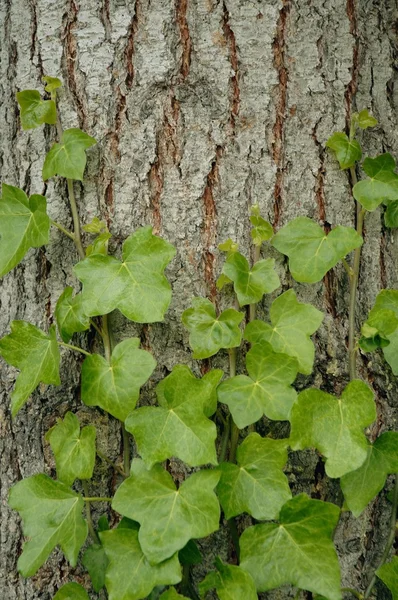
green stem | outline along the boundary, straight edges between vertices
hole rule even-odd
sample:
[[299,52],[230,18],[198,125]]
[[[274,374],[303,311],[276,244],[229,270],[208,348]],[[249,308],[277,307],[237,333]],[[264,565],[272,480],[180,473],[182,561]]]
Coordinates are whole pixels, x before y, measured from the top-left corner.
[[112,502],[113,498],[111,497],[84,497],[83,500],[88,503],[95,502]]
[[62,346],[81,353],[88,356],[91,356],[91,353],[88,352],[79,347],[63,342],[57,341],[58,345]]
[[121,425],[123,445],[123,465],[125,476],[128,477],[130,476],[130,459],[131,461],[130,452],[130,438],[129,434],[126,429],[124,424],[122,421]]
[[[236,425],[231,418],[231,429],[230,436],[231,440],[229,456],[229,461],[234,463],[236,460],[236,452],[238,444],[240,431]],[[232,347],[229,351],[229,364],[230,378],[235,377],[236,373],[236,369],[237,349]]]
[[94,328],[101,337],[102,339],[103,335],[102,330],[100,328],[91,317],[89,320],[90,321],[90,325]]
[[[254,252],[253,266],[259,261],[261,254],[261,245],[255,245]],[[250,304],[249,309],[249,320],[250,322],[256,319],[256,309],[257,305],[254,303],[255,304]]]
[[[86,519],[89,531],[92,538],[95,543],[100,544],[100,541],[98,536],[95,530],[92,519],[90,503],[88,502],[87,501],[86,508]],[[82,481],[82,485],[85,496],[88,496],[89,491],[88,489],[88,485],[87,481],[83,480]]]
[[180,586],[180,590],[182,594],[187,595],[193,600],[200,600],[192,584],[190,575],[191,571],[190,565],[183,565],[182,572],[182,580]]
[[82,244],[80,226],[79,216],[75,197],[72,179],[67,179],[67,186],[69,199],[73,222],[74,228],[74,240],[80,259],[83,260],[85,259],[85,252]]
[[104,351],[106,360],[109,362],[111,361],[111,354],[112,350],[111,343],[111,338],[109,328],[109,324],[108,315],[104,315],[102,318],[102,336],[104,347]]
[[231,416],[229,415],[226,420],[225,423],[221,440],[220,449],[219,463],[221,463],[225,461],[227,453],[231,427]]
[[65,228],[60,224],[53,220],[51,220],[51,224],[57,228],[62,232],[68,237],[74,241],[75,241],[75,237],[74,234]]
[[397,511],[398,507],[398,473],[395,474],[395,480],[392,503],[392,509],[390,523],[390,531],[383,554],[370,582],[362,599],[366,600],[370,595],[372,591],[376,581],[376,571],[386,562],[389,557],[391,549],[393,545],[395,539],[396,531]]
[[104,455],[101,451],[97,450],[96,452],[99,457],[100,458],[105,462],[108,464],[117,472],[123,477],[126,478],[127,476],[125,472],[117,465],[110,460],[106,455]]
[[359,600],[363,600],[364,597],[363,594],[352,588],[346,587],[342,588],[341,587],[341,592],[344,592],[349,593],[356,597]]
[[237,528],[236,521],[234,518],[232,518],[228,520],[228,525],[230,534],[235,550],[238,563],[239,563],[240,559],[240,551],[239,536]]

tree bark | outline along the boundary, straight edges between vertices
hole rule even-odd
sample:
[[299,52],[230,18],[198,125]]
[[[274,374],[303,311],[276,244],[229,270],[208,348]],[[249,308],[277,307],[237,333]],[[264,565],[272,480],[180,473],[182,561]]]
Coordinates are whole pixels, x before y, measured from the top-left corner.
[[[397,37],[398,9],[397,0],[89,0],[2,0],[0,7],[0,152],[1,180],[31,193],[45,193],[51,218],[71,228],[65,181],[53,179],[44,185],[40,175],[44,157],[56,136],[52,127],[22,132],[15,95],[21,89],[40,89],[42,75],[60,76],[65,84],[58,97],[63,128],[80,127],[99,141],[90,151],[84,184],[74,184],[83,223],[102,215],[113,234],[112,248],[119,253],[122,241],[137,227],[148,224],[177,247],[177,256],[167,272],[173,287],[173,301],[164,323],[145,326],[129,323],[117,312],[110,316],[116,340],[137,334],[159,363],[155,374],[144,390],[144,398],[151,400],[156,382],[178,363],[189,364],[197,374],[213,366],[227,367],[226,353],[203,363],[193,361],[180,317],[194,295],[205,295],[224,308],[232,298],[217,292],[215,282],[223,262],[216,244],[232,236],[245,254],[250,252],[249,206],[256,203],[277,229],[298,215],[310,216],[324,226],[355,225],[355,209],[348,178],[323,146],[332,132],[346,128],[352,111],[368,107],[380,124],[360,135],[365,155],[388,151],[398,158],[397,115],[398,70]],[[2,532],[0,597],[5,600],[50,600],[61,584],[74,579],[89,584],[88,576],[82,568],[72,569],[58,550],[33,578],[24,581],[15,571],[23,540],[18,515],[7,507],[8,488],[20,479],[42,471],[54,476],[54,460],[43,435],[69,408],[97,425],[100,448],[115,461],[121,453],[120,430],[114,419],[81,405],[79,390],[80,359],[64,349],[60,388],[41,386],[13,421],[10,416],[9,397],[17,371],[2,362],[0,434]],[[25,319],[45,330],[51,325],[56,301],[66,285],[79,286],[70,268],[79,259],[70,240],[53,228],[49,246],[29,252],[24,261],[1,281],[0,335],[8,333],[11,319]],[[315,337],[318,358],[313,376],[299,380],[300,389],[315,384],[339,394],[348,380],[347,332],[348,280],[340,265],[316,285],[299,285],[286,275],[284,259],[275,253],[284,289],[292,284],[301,300],[312,303],[325,312],[324,323]],[[343,574],[343,584],[363,591],[386,538],[389,510],[385,491],[357,519],[344,512],[335,537]],[[361,263],[357,326],[363,322],[380,288],[397,288],[395,230],[385,230],[380,209],[368,216]],[[375,391],[379,419],[370,429],[371,439],[397,424],[397,384],[387,366],[378,355],[358,360],[359,374]],[[294,493],[305,491],[315,497],[340,503],[342,499],[337,483],[327,479],[315,452],[292,453],[288,470]],[[228,533],[226,527],[201,544],[209,558],[198,570],[201,577],[218,552],[224,559],[232,556]],[[113,494],[117,480],[107,466],[99,461],[91,495]],[[259,597],[288,598],[292,592],[288,587]],[[264,315],[280,290],[262,303],[258,314]],[[94,348],[97,340],[81,336],[80,342]],[[183,469],[180,463],[170,461],[177,477]],[[376,588],[377,599],[387,597],[381,586]],[[259,431],[267,431],[267,423],[259,423]],[[94,520],[105,509],[94,509]]]

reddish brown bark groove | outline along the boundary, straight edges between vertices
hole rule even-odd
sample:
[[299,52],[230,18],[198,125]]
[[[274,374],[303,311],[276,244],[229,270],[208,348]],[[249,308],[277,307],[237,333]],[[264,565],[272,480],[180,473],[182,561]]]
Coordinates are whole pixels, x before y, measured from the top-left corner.
[[286,115],[287,99],[288,71],[286,57],[286,47],[285,40],[287,20],[290,12],[291,5],[290,0],[283,0],[283,6],[279,13],[277,24],[276,34],[273,42],[274,66],[278,73],[279,84],[278,85],[278,99],[276,107],[276,115],[273,132],[272,156],[277,168],[274,190],[274,218],[273,227],[277,226],[280,219],[283,198],[282,193],[283,186],[284,164],[283,150],[284,142],[284,126]]
[[188,0],[176,0],[176,20],[179,28],[182,51],[180,73],[183,80],[185,80],[189,73],[191,61],[191,55],[192,41],[191,41],[189,28],[186,16],[187,14]]
[[231,87],[230,116],[230,125],[234,135],[236,120],[239,113],[240,101],[239,72],[239,65],[237,48],[235,35],[229,23],[229,14],[224,1],[223,6],[223,32],[229,51],[229,57],[233,73],[230,80]]
[[30,0],[30,5],[32,17],[32,27],[31,40],[30,61],[33,63],[34,56],[37,48],[37,56],[38,64],[34,66],[38,68],[41,78],[44,74],[43,67],[37,35],[38,22],[37,19],[37,5],[35,0]]
[[141,7],[140,0],[136,0],[135,5],[135,11],[130,24],[125,51],[125,61],[127,74],[125,79],[126,87],[131,90],[134,78],[134,67],[133,58],[135,50],[135,36],[138,28],[138,24],[141,12]]
[[356,0],[347,0],[346,11],[350,25],[350,32],[354,38],[352,66],[351,71],[351,79],[345,91],[346,125],[347,129],[349,131],[353,99],[356,93],[358,85],[359,57],[359,39],[357,27],[357,11]]
[[104,0],[103,3],[100,14],[100,18],[102,23],[104,27],[105,35],[105,40],[110,43],[111,37],[112,26],[110,18],[110,0]]
[[215,245],[217,228],[217,211],[214,196],[214,189],[219,180],[219,162],[223,153],[223,148],[219,145],[216,149],[216,154],[212,164],[211,169],[207,177],[206,185],[202,196],[204,207],[204,229],[203,233],[204,241],[203,259],[204,263],[204,278],[206,283],[208,295],[211,301],[215,302],[217,294],[216,281],[214,271],[215,256],[210,248]]

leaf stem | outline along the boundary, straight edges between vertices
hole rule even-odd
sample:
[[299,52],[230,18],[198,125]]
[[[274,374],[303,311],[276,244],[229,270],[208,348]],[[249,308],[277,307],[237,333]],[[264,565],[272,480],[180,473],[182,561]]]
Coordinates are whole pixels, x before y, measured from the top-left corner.
[[220,449],[219,463],[224,462],[226,458],[227,453],[231,427],[231,416],[229,415],[226,420],[224,426],[223,432],[221,440]]
[[73,181],[72,179],[67,179],[67,186],[70,205],[74,227],[74,240],[80,259],[83,260],[85,259],[85,252],[82,244],[80,227],[80,223],[78,211],[74,192]]
[[195,600],[200,600],[195,590],[191,581],[191,569],[190,565],[184,564],[182,570],[182,580],[180,586],[180,590],[183,595],[188,594],[191,599]]
[[396,531],[397,512],[398,506],[398,472],[395,475],[395,481],[393,493],[392,505],[392,509],[390,523],[390,532],[386,544],[384,551],[378,565],[368,586],[363,597],[364,600],[366,600],[370,595],[372,591],[376,581],[376,571],[386,562],[388,558],[395,539]]
[[[95,543],[100,544],[100,541],[98,536],[95,530],[92,519],[90,503],[87,500],[87,498],[85,498],[86,503],[87,501],[86,508],[86,519],[89,531],[92,538]],[[85,496],[88,496],[89,490],[87,481],[83,480],[81,482]]]
[[83,500],[88,503],[95,502],[112,502],[113,498],[109,497],[83,497]]
[[109,324],[108,315],[104,315],[102,318],[102,333],[101,333],[103,341],[104,347],[104,351],[106,360],[109,362],[111,361],[111,354],[112,350],[110,333],[109,328]]
[[110,465],[115,471],[119,473],[122,477],[127,478],[126,474],[119,466],[114,463],[104,454],[101,451],[97,450],[96,452],[99,458],[101,459]]
[[[231,423],[230,440],[231,438],[229,457],[229,461],[234,463],[236,460],[236,452],[239,439],[240,430],[238,428],[231,418]],[[235,377],[236,373],[236,367],[237,349],[232,347],[229,351],[229,362],[230,378]]]
[[[261,245],[256,244],[254,248],[254,253],[253,266],[260,260],[261,252]],[[249,309],[249,322],[255,320],[256,316],[256,309],[257,305],[255,302],[254,304],[250,304]]]
[[63,342],[57,341],[58,345],[62,346],[81,353],[88,356],[91,356],[91,353],[79,347]]
[[101,337],[102,339],[103,335],[102,330],[100,328],[91,317],[90,319],[90,324],[97,332]]
[[51,224],[57,228],[73,241],[75,241],[75,237],[73,233],[65,228],[60,224],[53,220],[51,220]]
[[363,594],[352,588],[346,587],[342,588],[341,587],[341,592],[344,592],[349,593],[356,597],[359,600],[363,600],[364,597]]
[[122,421],[121,426],[123,445],[123,463],[125,476],[128,477],[130,476],[130,438],[129,434],[126,429],[124,424]]

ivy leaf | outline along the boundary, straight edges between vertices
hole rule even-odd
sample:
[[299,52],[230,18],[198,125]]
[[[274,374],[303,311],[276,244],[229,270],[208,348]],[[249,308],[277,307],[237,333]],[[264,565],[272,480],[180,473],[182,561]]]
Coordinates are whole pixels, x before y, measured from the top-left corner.
[[77,128],[73,128],[64,131],[60,143],[55,143],[45,157],[42,174],[44,182],[55,175],[70,179],[82,181],[87,159],[85,150],[96,144],[96,140],[84,132]]
[[293,450],[315,447],[324,455],[326,460],[325,469],[328,476],[332,478],[341,477],[347,473],[358,469],[366,460],[368,442],[362,430],[376,420],[376,411],[372,392],[364,382],[359,380],[354,380],[347,385],[342,394],[341,399],[316,389],[309,389],[300,393],[291,413],[291,428],[290,445]]
[[116,492],[111,507],[121,514],[140,523],[139,540],[142,551],[151,564],[157,564],[170,557],[183,548],[191,538],[205,538],[219,528],[220,509],[217,497],[213,491],[218,482],[220,475],[216,470],[203,470],[193,474],[185,480],[177,490],[170,474],[160,465],[156,465],[148,471],[141,460],[135,459],[132,464],[131,476],[123,482]]
[[175,376],[167,380],[166,384],[161,383],[158,395],[158,401],[161,407],[153,407],[145,406],[137,409],[130,414],[125,423],[126,429],[134,435],[138,450],[145,463],[150,467],[157,463],[173,456],[178,457],[192,467],[209,463],[215,465],[217,464],[215,441],[217,433],[215,424],[206,417],[209,407],[205,396],[197,395],[198,389],[198,384],[193,382],[193,390],[184,383],[184,392],[181,396],[178,392],[181,388],[179,378]]
[[184,365],[177,365],[173,367],[172,372],[157,385],[156,392],[159,403],[164,406],[167,405],[167,398],[171,403],[178,402],[179,397],[189,396],[191,400],[197,404],[202,406],[204,412],[207,417],[213,415],[217,408],[217,387],[224,373],[219,369],[212,369],[199,380],[195,377],[188,366]]
[[327,147],[334,151],[336,158],[338,161],[341,169],[347,169],[355,165],[355,163],[361,159],[362,153],[359,143],[354,139],[350,140],[346,134],[342,132],[336,132],[326,141],[326,147]]
[[104,548],[101,544],[93,544],[88,546],[83,555],[82,560],[82,564],[87,570],[90,576],[92,582],[92,586],[95,592],[99,592],[105,585],[105,574],[109,562],[106,556]]
[[367,109],[364,109],[358,113],[354,113],[353,117],[351,118],[355,119],[356,124],[362,129],[367,129],[367,128],[376,126],[378,123],[377,119],[376,119],[369,113]]
[[98,218],[99,217],[94,217],[91,222],[90,222],[82,227],[83,230],[88,233],[95,234],[100,234],[108,231],[106,223]]
[[376,574],[383,582],[387,586],[390,591],[392,595],[393,600],[398,600],[398,557],[394,556],[391,562],[383,564],[376,572]]
[[73,288],[68,286],[58,299],[55,310],[55,315],[59,332],[63,341],[67,343],[75,332],[81,332],[87,330],[90,326],[90,318],[84,313],[81,294],[76,294],[73,298]]
[[20,109],[21,124],[23,129],[26,130],[35,128],[45,123],[50,124],[56,124],[56,106],[54,100],[42,100],[39,92],[35,90],[25,90],[17,93],[16,96]]
[[[394,329],[394,326],[398,318],[398,290],[382,290],[377,297],[374,306],[370,312],[367,323],[372,327],[372,323],[380,327],[383,325],[383,331],[377,331],[384,340],[384,338],[390,343],[382,349],[386,360],[391,367],[394,375],[398,376],[398,328]],[[363,340],[361,338],[361,347],[364,347]]]
[[327,235],[321,227],[307,217],[298,217],[287,224],[275,235],[271,243],[280,252],[289,257],[289,270],[296,281],[303,283],[315,283],[321,280],[327,272],[335,266],[343,258],[354,249],[362,245],[363,241],[362,237],[351,227],[337,226]]
[[228,256],[222,270],[223,274],[233,281],[235,290],[240,306],[259,302],[265,293],[271,293],[280,286],[280,281],[278,275],[274,270],[275,260],[270,258],[256,262],[252,269],[244,256],[238,252],[234,252]]
[[227,254],[228,255],[237,251],[239,247],[239,244],[235,242],[230,238],[229,239],[224,242],[223,242],[218,245],[218,249],[222,251],[222,252],[226,252]]
[[339,508],[331,503],[308,498],[305,494],[300,494],[287,502],[282,508],[278,523],[267,523],[253,526],[245,530],[240,539],[241,555],[241,567],[250,573],[254,580],[258,591],[267,591],[288,583],[309,591],[323,595],[330,600],[340,600],[340,570],[337,555],[331,539],[339,517]]
[[217,571],[210,572],[199,585],[199,591],[201,598],[205,597],[206,593],[211,590],[216,589],[219,600],[257,600],[256,586],[250,574],[242,569],[241,567],[222,563],[223,562],[216,556],[215,563]]
[[299,372],[307,375],[312,372],[315,353],[315,349],[310,337],[319,327],[323,319],[323,314],[312,305],[299,302],[292,288],[274,300],[270,309],[270,316],[271,324],[256,320],[248,324],[244,332],[244,338],[252,344],[267,342],[271,344],[275,352],[286,354],[297,359]]
[[396,201],[390,202],[388,203],[386,211],[384,215],[384,219],[386,227],[393,228],[397,228],[398,226],[398,200]]
[[241,375],[227,379],[219,385],[218,394],[219,401],[228,405],[234,421],[240,430],[256,422],[264,415],[273,420],[288,420],[292,406],[296,400],[298,394],[291,386],[296,377],[298,370],[297,360],[285,354],[275,352],[268,342],[256,343],[246,356],[246,366],[249,376]]
[[180,600],[178,599],[186,600],[190,600],[185,596],[180,595],[176,592],[175,588],[170,588],[160,596],[159,600]]
[[226,518],[229,519],[242,513],[246,512],[258,520],[267,520],[276,519],[283,504],[292,497],[287,479],[282,470],[287,461],[287,452],[288,440],[275,440],[268,438],[263,438],[256,433],[250,433],[237,450],[237,465],[229,463],[220,463],[221,478],[217,488],[217,493]]
[[10,507],[18,511],[23,521],[23,533],[30,540],[25,542],[22,553],[18,560],[18,569],[24,577],[29,577],[35,574],[47,559],[54,548],[59,545],[72,566],[76,566],[78,554],[87,537],[87,525],[81,514],[84,504],[83,498],[61,483],[53,480],[44,474],[38,474],[21,481],[11,488],[9,499]]
[[60,359],[59,349],[56,338],[55,326],[51,326],[48,335],[30,323],[23,321],[12,321],[11,326],[11,333],[0,340],[0,354],[8,363],[21,371],[17,378],[15,386],[11,396],[11,409],[13,418],[26,402],[33,391],[41,382],[47,384],[60,385],[59,369]]
[[0,201],[0,276],[5,275],[21,261],[29,249],[43,246],[49,242],[50,220],[46,212],[46,199],[40,195],[32,195],[29,199],[22,189],[2,183],[2,197]]
[[83,303],[85,312],[90,316],[95,316],[107,314],[117,308],[130,320],[142,323],[150,323],[162,320],[171,300],[171,287],[164,274],[164,270],[175,254],[175,249],[171,244],[152,234],[152,227],[148,226],[139,229],[130,236],[123,244],[123,258],[122,262],[113,257],[99,254],[91,255],[73,268],[78,278],[83,284]]
[[182,565],[193,566],[201,563],[203,559],[199,549],[195,541],[190,539],[184,548],[179,551],[179,560]]
[[53,600],[90,600],[88,595],[86,591],[82,586],[78,584],[73,582],[74,583],[69,583],[61,587],[53,598]]
[[157,565],[150,565],[142,551],[138,539],[138,530],[129,528],[120,528],[112,530],[101,532],[100,538],[105,550],[109,563],[105,577],[105,582],[109,596],[109,600],[140,600],[147,597],[157,585],[172,585],[181,581],[181,569],[176,554],[171,558]]
[[366,459],[363,465],[358,469],[348,473],[341,478],[340,482],[347,506],[354,516],[358,517],[370,502],[384,487],[387,475],[398,471],[398,432],[389,431],[384,433],[377,439],[373,445],[369,445]]
[[119,343],[113,350],[110,363],[104,358],[97,354],[92,354],[85,359],[82,366],[82,376],[81,397],[83,402],[89,406],[99,406],[123,422],[134,409],[138,400],[141,386],[148,380],[155,368],[156,362],[152,355],[147,351],[139,349],[140,342],[139,338],[131,338]]
[[271,224],[261,217],[258,205],[253,205],[251,211],[250,221],[253,226],[251,233],[251,235],[254,244],[260,246],[264,241],[268,241],[274,234]]
[[94,468],[96,452],[95,437],[96,439],[96,431],[95,427],[91,425],[84,427],[80,430],[80,424],[77,416],[70,412],[67,412],[63,421],[59,419],[57,424],[47,432],[46,437],[50,444],[55,457],[56,463],[57,476],[59,480],[69,486],[73,484],[76,478],[83,479],[91,479]]
[[366,352],[370,352],[380,347],[385,347],[390,344],[389,337],[398,327],[398,319],[393,310],[387,309],[379,309],[370,314],[368,319],[364,324],[361,329],[362,336],[359,342],[360,347]]
[[91,256],[97,254],[107,255],[108,249],[108,242],[112,235],[108,232],[104,232],[96,237],[93,242],[93,243],[86,247],[86,252],[85,250],[86,257]]
[[192,300],[193,307],[184,311],[182,315],[182,321],[184,325],[190,332],[189,341],[190,345],[193,350],[193,358],[198,359],[202,359],[207,358],[215,354],[222,348],[228,348],[239,347],[242,335],[239,326],[245,315],[231,308],[224,311],[217,318],[214,306],[207,298],[196,297]]
[[393,158],[389,153],[385,153],[374,158],[366,158],[363,163],[363,168],[369,179],[362,180],[355,184],[353,188],[353,194],[356,200],[362,204],[366,210],[371,211],[375,210],[382,202],[386,202],[398,200],[398,175],[394,172],[395,166],[395,162]]
[[55,77],[49,76],[43,76],[42,79],[45,84],[46,82],[45,91],[49,93],[50,93],[63,86],[61,80]]

